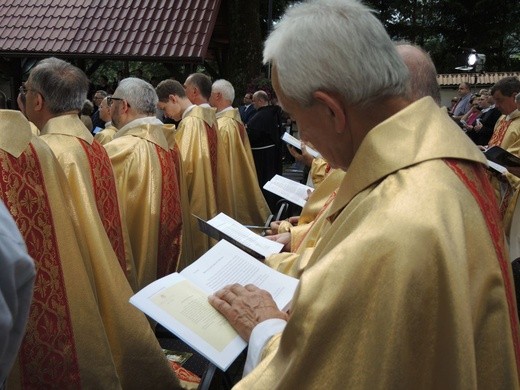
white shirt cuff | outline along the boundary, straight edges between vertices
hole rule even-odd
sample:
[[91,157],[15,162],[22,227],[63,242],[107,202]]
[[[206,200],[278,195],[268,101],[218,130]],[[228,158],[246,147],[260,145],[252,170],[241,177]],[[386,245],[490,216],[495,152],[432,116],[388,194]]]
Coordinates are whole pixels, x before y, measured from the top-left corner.
[[287,323],[285,320],[276,318],[277,319],[268,319],[256,325],[252,332],[250,337],[248,351],[243,373],[243,377],[251,372],[260,362],[262,352],[267,342],[275,335],[283,331]]

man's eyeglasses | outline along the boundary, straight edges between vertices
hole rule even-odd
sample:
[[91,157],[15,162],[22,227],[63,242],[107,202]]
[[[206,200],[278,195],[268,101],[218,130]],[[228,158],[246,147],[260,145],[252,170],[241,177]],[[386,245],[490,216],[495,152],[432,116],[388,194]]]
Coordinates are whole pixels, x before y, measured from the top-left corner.
[[35,91],[35,90],[28,88],[24,85],[23,85],[19,87],[19,93],[23,95],[26,95],[28,91]]
[[111,106],[114,100],[117,100],[122,101],[126,99],[120,98],[110,96],[108,97],[107,98],[107,105],[110,106]]

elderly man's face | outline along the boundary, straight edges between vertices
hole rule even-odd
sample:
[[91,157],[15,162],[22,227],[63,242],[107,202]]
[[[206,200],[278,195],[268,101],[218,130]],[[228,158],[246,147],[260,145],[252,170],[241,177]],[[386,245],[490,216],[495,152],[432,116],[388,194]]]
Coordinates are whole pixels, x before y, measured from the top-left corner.
[[99,116],[102,121],[107,122],[111,121],[110,107],[108,106],[106,97],[101,102],[99,106]]
[[296,121],[301,139],[316,148],[333,168],[338,168],[347,169],[354,155],[352,138],[350,132],[345,128],[340,135],[336,130],[334,124],[334,118],[328,107],[322,102],[317,102],[308,107],[302,107],[295,101],[284,94],[281,90],[275,66],[273,67],[272,78],[272,83],[281,106],[290,116],[292,120]]

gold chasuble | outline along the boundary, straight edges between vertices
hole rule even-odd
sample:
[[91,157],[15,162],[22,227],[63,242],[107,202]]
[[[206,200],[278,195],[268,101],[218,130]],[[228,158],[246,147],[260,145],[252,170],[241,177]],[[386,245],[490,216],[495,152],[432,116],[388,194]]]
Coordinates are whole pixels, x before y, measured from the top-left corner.
[[[139,382],[146,386],[151,377],[145,373],[149,370],[157,370],[150,359],[155,359],[160,367],[163,362],[159,346],[145,316],[128,302],[133,292],[131,286],[135,286],[135,272],[139,270],[134,265],[126,225],[121,225],[118,196],[113,170],[106,151],[91,135],[76,115],[64,115],[49,120],[42,130],[40,138],[48,144],[56,156],[65,174],[71,190],[72,202],[79,220],[80,237],[90,255],[90,260],[100,313],[104,322],[116,367],[123,386]],[[125,260],[121,267],[120,250],[113,251],[111,243],[112,236],[110,228],[116,228],[125,233]],[[157,378],[165,377],[165,369]]]
[[[163,382],[175,387],[178,383],[171,373],[158,345],[150,344],[155,341],[144,317],[128,303],[124,311],[114,289],[108,288],[102,295],[93,287],[98,274],[93,268],[89,255],[81,244],[84,240],[71,199],[68,183],[54,155],[44,141],[31,135],[30,125],[19,111],[1,110],[0,115],[0,166],[1,172],[0,195],[17,223],[37,268],[34,291],[26,333],[15,364],[8,379],[8,387],[12,389],[29,388],[113,389],[166,387]],[[117,262],[114,267],[115,275],[106,267],[108,282],[125,291],[130,290]],[[141,323],[143,327],[134,326],[121,336],[121,346],[109,341],[118,332],[115,327],[127,328],[124,321]],[[120,316],[122,321],[100,310],[108,299],[115,316]],[[107,326],[107,321],[114,321],[114,328]],[[161,374],[155,374],[158,366]]]
[[56,156],[66,176],[73,195],[73,203],[78,212],[82,225],[82,229],[87,232],[86,236],[97,235],[97,231],[93,233],[87,229],[97,230],[99,219],[110,241],[113,250],[117,256],[117,260],[127,276],[131,284],[135,284],[134,270],[129,267],[132,263],[130,245],[127,233],[122,224],[121,214],[113,170],[105,150],[99,143],[93,141],[93,137],[76,114],[59,116],[49,120],[41,131],[40,136],[50,147]]
[[485,171],[485,160],[480,152],[431,98],[426,96],[378,125],[367,134],[348,169],[328,214],[328,225],[304,269],[292,303],[290,318],[280,337],[275,336],[264,351],[264,360],[237,385],[236,389],[477,389],[518,389],[519,337],[515,298],[509,264],[498,212]]
[[274,254],[265,259],[265,263],[281,272],[294,277],[299,277],[312,253],[314,248],[321,236],[323,227],[327,225],[327,212],[332,204],[337,194],[338,189],[346,173],[339,169],[331,169],[309,197],[303,208],[297,226],[291,226],[288,230],[291,234],[291,241],[290,252],[285,252]]
[[[184,114],[175,134],[175,138],[180,150],[189,200],[190,213],[205,220],[211,219],[220,211],[217,207],[217,167],[221,167],[218,155],[218,133],[215,116],[213,110],[205,107],[191,106]],[[197,259],[210,248],[211,242],[208,236],[200,231],[196,219],[190,215],[189,227],[193,244],[193,260]],[[224,167],[228,166],[224,159]],[[219,175],[219,181],[224,181]],[[220,158],[224,158],[222,152]]]
[[232,109],[219,112],[216,114],[221,141],[226,158],[227,157],[229,169],[229,181],[230,185],[229,196],[231,200],[232,209],[229,215],[241,223],[249,225],[263,225],[270,214],[271,213],[259,186],[248,136],[239,114],[238,109]]
[[181,250],[182,228],[182,212],[179,186],[180,158],[178,148],[169,148],[163,133],[163,124],[156,118],[147,117],[133,121],[120,129],[111,142],[105,145],[114,169],[125,218],[124,222],[129,233],[137,277],[137,288],[140,289],[159,278],[177,270]]
[[[492,176],[492,180],[498,199],[500,206],[500,210],[503,217],[504,228],[508,237],[510,236],[511,222],[518,198],[519,194],[520,180],[517,176],[507,173],[505,177],[499,176]],[[520,111],[516,110],[508,115],[502,115],[497,122],[494,129],[493,135],[488,146],[498,146],[517,156],[520,156]]]
[[117,132],[117,128],[111,125],[109,125],[102,130],[96,134],[95,133],[94,139],[97,141],[102,145],[104,145],[109,142],[113,139],[116,132]]

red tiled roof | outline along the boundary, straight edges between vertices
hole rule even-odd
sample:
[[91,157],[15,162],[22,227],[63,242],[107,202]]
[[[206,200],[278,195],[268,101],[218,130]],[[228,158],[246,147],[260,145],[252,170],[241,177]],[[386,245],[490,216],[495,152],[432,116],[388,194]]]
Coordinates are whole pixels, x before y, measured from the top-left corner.
[[2,0],[0,4],[0,55],[72,55],[96,58],[117,56],[139,59],[154,57],[167,57],[171,59],[199,61],[205,58],[220,7],[221,0]]

